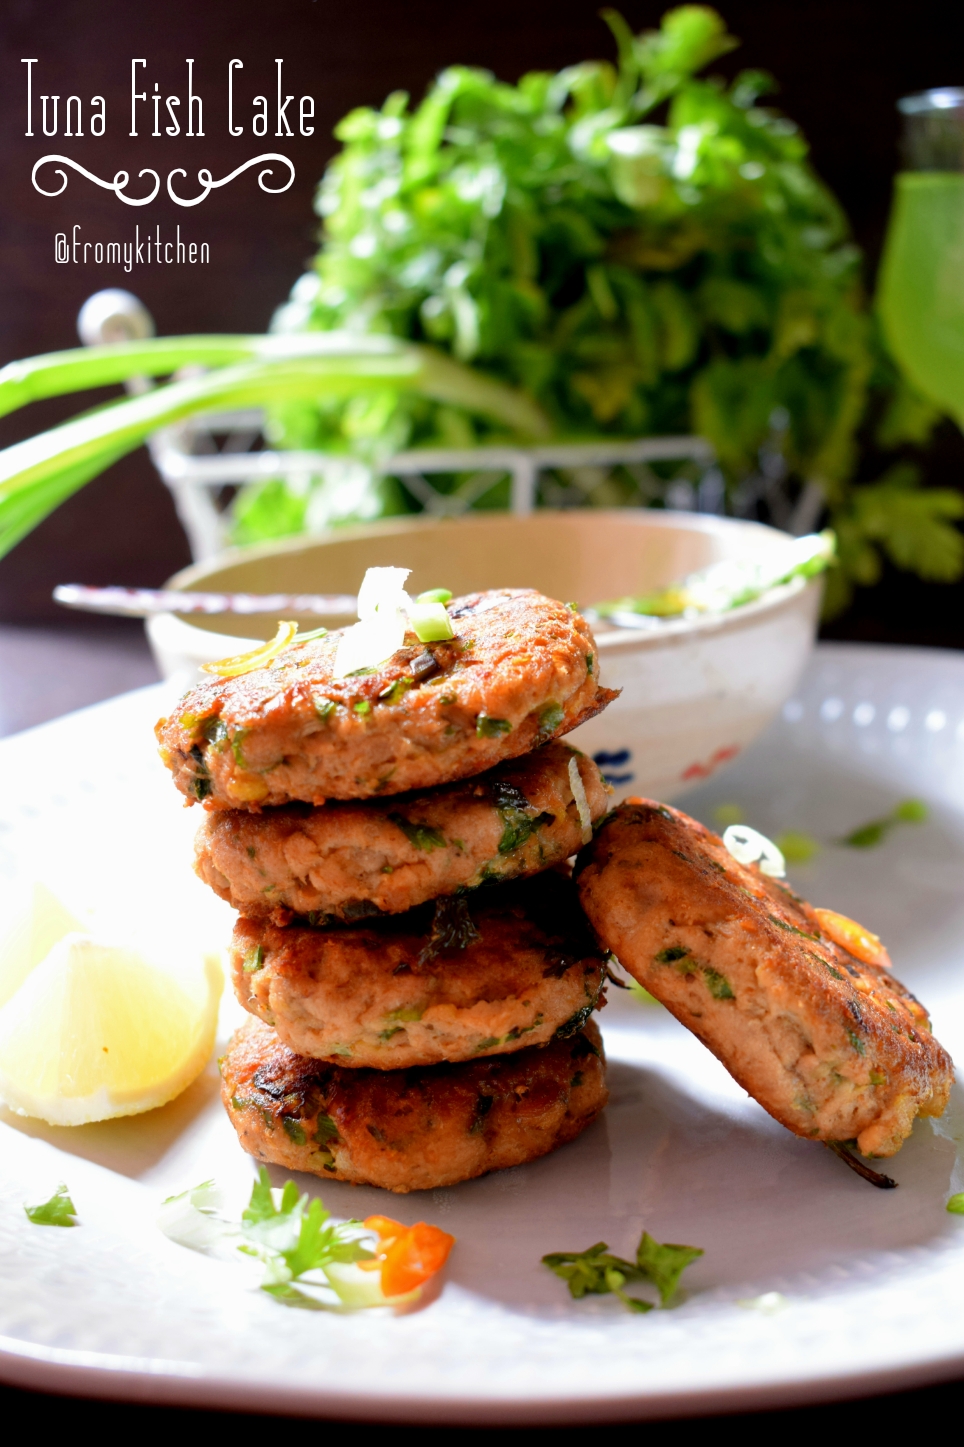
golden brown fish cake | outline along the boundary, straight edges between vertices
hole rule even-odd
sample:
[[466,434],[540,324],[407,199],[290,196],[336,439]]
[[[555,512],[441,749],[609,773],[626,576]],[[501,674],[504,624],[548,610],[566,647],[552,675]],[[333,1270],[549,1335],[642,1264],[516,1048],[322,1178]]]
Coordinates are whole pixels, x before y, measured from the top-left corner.
[[378,668],[344,678],[332,677],[340,632],[283,649],[267,666],[231,679],[216,679],[197,686],[156,729],[162,758],[190,803],[202,799],[206,807],[255,809],[300,800],[320,806],[328,799],[361,799],[431,787],[472,776],[564,734],[604,708],[617,694],[599,687],[597,649],[587,622],[570,607],[531,590],[507,589],[465,596],[448,605],[455,637],[448,642],[420,644],[409,634],[404,647]]
[[895,1153],[910,1132],[916,1114],[939,1116],[945,1107],[953,1077],[953,1062],[931,1034],[927,1012],[888,970],[862,963],[826,936],[811,906],[783,884],[735,861],[717,836],[681,812],[648,800],[626,801],[606,820],[577,863],[579,897],[601,941],[626,969],[719,1057],[730,1073],[768,1112],[797,1135],[825,1141],[855,1141],[863,1155],[886,1157]]
[[398,1071],[348,1070],[294,1054],[266,1024],[250,1020],[235,1035],[221,1064],[223,1102],[244,1149],[260,1160],[329,1178],[377,1186],[399,1193],[447,1186],[536,1159],[574,1139],[595,1120],[606,1104],[605,1064],[599,1032],[592,1022],[571,1038],[521,1052],[459,1064]]
[[606,970],[569,878],[554,870],[472,895],[431,906],[355,926],[322,929],[239,919],[230,950],[230,966],[239,1003],[276,1029],[281,1040],[297,1053],[346,1066],[388,1070],[513,1052],[578,1029],[601,1002]]
[[256,814],[239,810],[206,812],[197,835],[195,865],[199,877],[242,914],[285,925],[294,914],[352,921],[380,913],[400,913],[432,899],[549,868],[578,851],[584,832],[568,771],[575,758],[593,823],[604,815],[609,791],[593,761],[561,742],[554,742],[476,778],[383,802],[333,802],[324,806],[290,805]]

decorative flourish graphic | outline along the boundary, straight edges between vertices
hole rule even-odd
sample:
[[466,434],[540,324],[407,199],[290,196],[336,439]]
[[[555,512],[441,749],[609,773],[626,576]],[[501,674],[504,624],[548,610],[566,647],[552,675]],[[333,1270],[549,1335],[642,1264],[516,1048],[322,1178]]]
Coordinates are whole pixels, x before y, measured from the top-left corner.
[[[168,175],[166,184],[169,196],[180,207],[193,207],[205,200],[212,190],[225,186],[249,169],[264,163],[277,162],[287,167],[289,172],[288,178],[282,186],[266,185],[266,178],[274,176],[274,166],[265,164],[258,176],[258,184],[267,194],[281,194],[291,187],[295,178],[295,165],[286,157],[277,153],[264,153],[244,163],[221,180],[215,181],[210,170],[203,168],[198,172],[198,182],[203,189],[200,195],[193,198],[183,198],[176,193],[172,183],[175,176],[188,176],[184,168],[175,168]],[[70,158],[56,154],[49,154],[40,158],[33,167],[31,178],[33,186],[40,194],[50,197],[60,196],[67,187],[69,177],[59,165],[56,172],[61,179],[61,185],[55,190],[46,190],[38,183],[37,176],[41,168],[48,163],[66,165],[103,189],[112,190],[123,203],[132,206],[144,206],[154,200],[160,189],[160,178],[156,170],[144,169],[138,172],[138,177],[153,177],[154,185],[149,195],[139,199],[124,194],[130,180],[129,172],[117,171],[112,181],[104,181]]]
[[279,162],[288,167],[290,174],[285,184],[277,187],[266,185],[265,178],[273,175],[273,167],[267,166],[259,173],[258,182],[261,189],[270,194],[280,194],[289,189],[295,178],[295,169],[293,163],[286,157],[278,153],[265,153],[244,163],[220,181],[214,181],[211,172],[203,167],[198,173],[198,182],[204,189],[202,194],[192,199],[185,199],[177,195],[172,186],[173,177],[177,175],[187,176],[187,172],[181,168],[174,169],[169,174],[167,180],[168,194],[175,203],[184,207],[191,207],[199,204],[206,199],[212,189],[223,187],[250,168],[266,162]]
[[138,199],[123,194],[130,180],[129,173],[123,170],[117,172],[112,181],[104,181],[76,162],[67,157],[56,154],[49,154],[42,157],[35,163],[31,175],[32,184],[40,194],[50,197],[58,196],[67,188],[68,176],[64,170],[58,168],[57,173],[61,179],[62,183],[57,190],[48,191],[38,184],[37,175],[41,167],[48,163],[59,163],[70,167],[101,188],[113,191],[121,201],[130,206],[144,206],[154,200],[160,190],[160,178],[157,172],[149,168],[138,171],[138,177],[151,176],[154,181],[153,190],[146,197]]

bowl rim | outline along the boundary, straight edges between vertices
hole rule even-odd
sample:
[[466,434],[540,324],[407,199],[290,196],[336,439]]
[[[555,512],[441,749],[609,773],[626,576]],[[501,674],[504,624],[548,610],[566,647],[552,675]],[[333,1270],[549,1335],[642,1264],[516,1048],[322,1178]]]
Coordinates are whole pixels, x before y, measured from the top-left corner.
[[[802,593],[822,590],[822,577],[807,579],[798,577],[750,602],[721,613],[665,621],[651,630],[607,627],[602,619],[592,627],[600,652],[648,651],[675,646],[692,639],[752,627],[765,615],[793,608]],[[454,518],[416,516],[389,518],[366,524],[349,525],[323,536],[299,535],[290,539],[225,550],[211,559],[191,564],[175,573],[163,586],[168,589],[187,592],[199,587],[214,569],[302,551],[304,547],[426,530],[452,525],[472,527],[498,520],[521,521],[512,513],[492,511]],[[628,508],[592,509],[589,516],[650,524],[657,528],[680,529],[709,533],[738,532],[786,538],[789,534],[758,521],[671,510]],[[192,615],[162,614],[147,620],[148,635],[163,634],[163,648],[206,658],[229,655],[250,641],[253,646],[261,642],[200,627],[189,621]],[[582,509],[539,509],[525,518],[586,516]],[[204,650],[188,649],[188,641],[202,637],[209,643]],[[225,641],[224,655],[210,651],[215,639]],[[178,646],[178,633],[184,641]]]

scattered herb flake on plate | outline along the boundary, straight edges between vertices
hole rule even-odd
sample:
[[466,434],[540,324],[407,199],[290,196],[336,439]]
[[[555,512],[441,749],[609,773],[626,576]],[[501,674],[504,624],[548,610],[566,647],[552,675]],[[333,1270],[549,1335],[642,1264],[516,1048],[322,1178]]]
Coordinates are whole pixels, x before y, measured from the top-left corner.
[[27,1216],[33,1224],[46,1226],[71,1227],[78,1225],[76,1210],[65,1184],[61,1183],[51,1197],[45,1202],[33,1205],[25,1205],[24,1209]]
[[656,1287],[662,1308],[668,1306],[677,1290],[681,1274],[693,1261],[704,1254],[700,1248],[668,1243],[660,1244],[644,1230],[637,1248],[635,1263],[612,1255],[606,1242],[599,1242],[582,1252],[549,1253],[541,1258],[543,1263],[566,1283],[573,1298],[580,1299],[589,1294],[614,1294],[632,1311],[642,1313],[652,1310],[655,1304],[630,1295],[623,1290],[624,1286],[637,1281],[646,1281]]

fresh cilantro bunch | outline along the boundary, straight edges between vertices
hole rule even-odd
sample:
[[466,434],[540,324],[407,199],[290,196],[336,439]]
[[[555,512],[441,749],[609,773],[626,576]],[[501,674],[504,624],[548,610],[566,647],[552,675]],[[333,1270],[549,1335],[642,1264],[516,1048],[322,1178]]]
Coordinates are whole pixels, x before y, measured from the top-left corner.
[[[714,9],[686,4],[665,14],[660,30],[634,37],[618,12],[603,12],[617,43],[618,62],[590,61],[505,84],[486,71],[455,66],[442,72],[418,107],[396,91],[379,110],[357,108],[335,130],[343,146],[321,182],[316,206],[325,223],[322,250],[275,319],[275,330],[344,329],[423,341],[531,395],[563,438],[699,433],[713,442],[737,510],[764,494],[775,464],[788,500],[772,516],[781,526],[808,482],[806,532],[828,503],[842,562],[828,584],[834,608],[846,604],[852,584],[877,581],[883,556],[928,578],[948,581],[964,570],[964,543],[952,523],[964,510],[957,492],[922,490],[906,468],[869,487],[850,488],[871,390],[881,417],[878,442],[890,446],[925,440],[938,414],[909,390],[883,356],[862,292],[861,259],[840,206],[809,164],[807,143],[794,123],[762,102],[775,83],[761,71],[744,71],[730,84],[698,73],[738,44]],[[346,453],[345,472],[295,496],[282,481],[247,490],[237,505],[239,541],[414,508],[396,481],[377,477],[377,461],[404,445],[470,446],[502,440],[504,428],[454,405],[377,389],[351,398],[283,403],[273,414],[273,439],[282,445]],[[653,500],[626,471],[560,478],[571,496],[601,505]],[[508,493],[494,487],[476,505],[506,506]],[[473,479],[454,475],[435,484],[453,491]]]
[[704,1254],[701,1249],[683,1245],[658,1243],[644,1230],[637,1249],[635,1263],[612,1255],[606,1243],[600,1242],[580,1253],[551,1253],[542,1257],[543,1263],[567,1284],[571,1295],[578,1300],[589,1294],[614,1294],[633,1312],[644,1313],[653,1309],[653,1303],[629,1295],[623,1288],[633,1282],[646,1281],[656,1287],[662,1307],[666,1307],[676,1292],[681,1274],[691,1262]]

